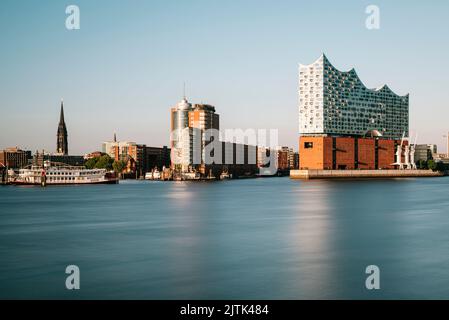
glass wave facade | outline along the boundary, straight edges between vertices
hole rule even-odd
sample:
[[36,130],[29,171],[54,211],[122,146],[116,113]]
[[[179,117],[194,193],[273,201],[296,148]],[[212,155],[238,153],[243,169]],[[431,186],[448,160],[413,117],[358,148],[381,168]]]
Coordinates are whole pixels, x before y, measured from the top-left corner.
[[346,72],[340,71],[333,66],[323,54],[318,60],[309,65],[300,65],[299,70],[299,134],[305,136],[314,136],[318,135],[329,136],[363,136],[369,131],[376,130],[380,132],[384,138],[399,139],[404,135],[409,136],[409,95],[399,96],[385,85],[377,89],[367,89],[358,77],[354,69]]

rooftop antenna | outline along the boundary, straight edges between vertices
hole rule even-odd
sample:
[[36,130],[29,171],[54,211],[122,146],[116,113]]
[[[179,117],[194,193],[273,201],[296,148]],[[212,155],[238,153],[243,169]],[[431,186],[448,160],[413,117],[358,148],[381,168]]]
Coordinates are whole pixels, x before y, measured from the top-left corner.
[[186,85],[184,80],[183,85],[183,98],[186,99]]

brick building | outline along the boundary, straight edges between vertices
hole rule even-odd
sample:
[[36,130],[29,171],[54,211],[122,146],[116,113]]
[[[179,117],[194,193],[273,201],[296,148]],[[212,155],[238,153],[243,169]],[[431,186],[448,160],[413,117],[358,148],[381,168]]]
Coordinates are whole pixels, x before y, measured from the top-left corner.
[[[359,79],[354,69],[344,72],[336,69],[323,54],[318,60],[309,65],[300,65],[299,72],[299,169],[344,170],[364,169],[368,170],[401,168],[405,160],[404,154],[410,154],[410,148],[405,148],[407,141],[401,142],[401,136],[408,136],[409,128],[409,95],[399,96],[385,85],[375,89],[368,89]],[[401,165],[395,165],[396,159],[397,146],[403,144]]]
[[[395,169],[395,157],[397,146],[401,144],[401,140],[395,140],[378,138],[360,137],[300,137],[299,141],[300,149],[300,169],[342,170],[366,169],[370,170],[385,169]],[[403,141],[403,148],[407,145],[407,141]]]
[[31,151],[25,151],[15,147],[12,148],[8,148],[0,151],[0,166],[2,166],[13,169],[19,169],[27,165],[29,160],[32,156],[31,155]]
[[290,151],[288,147],[283,147],[278,150],[277,151],[277,166],[278,170],[282,171],[286,171],[290,169],[289,162],[289,157]]
[[148,172],[155,168],[161,171],[163,167],[170,167],[170,153],[171,149],[166,146],[160,147],[150,147],[144,144],[138,144],[134,142],[122,141],[117,141],[115,134],[114,137],[114,141],[104,142],[102,148],[102,152],[108,155],[116,161],[123,161],[127,163],[125,173],[129,173],[131,177],[143,177]]

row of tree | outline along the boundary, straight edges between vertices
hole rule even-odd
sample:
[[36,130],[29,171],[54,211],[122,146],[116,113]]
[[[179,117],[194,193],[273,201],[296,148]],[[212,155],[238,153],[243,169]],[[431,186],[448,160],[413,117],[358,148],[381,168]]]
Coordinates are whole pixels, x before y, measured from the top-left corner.
[[420,169],[429,169],[435,171],[442,171],[449,170],[449,166],[441,162],[437,162],[432,159],[426,161],[425,160],[421,160],[417,162],[417,168]]
[[126,167],[126,162],[122,160],[116,161],[113,159],[108,155],[103,155],[101,156],[92,158],[88,160],[84,164],[86,168],[91,169],[102,169],[113,170],[117,173],[122,173],[123,171]]

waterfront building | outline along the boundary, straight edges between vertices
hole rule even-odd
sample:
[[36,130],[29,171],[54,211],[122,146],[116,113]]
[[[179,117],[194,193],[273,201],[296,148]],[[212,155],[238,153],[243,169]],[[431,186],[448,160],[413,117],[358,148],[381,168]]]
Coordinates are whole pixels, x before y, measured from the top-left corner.
[[294,152],[293,149],[285,146],[279,149],[277,159],[278,157],[278,166],[279,170],[289,170],[298,169],[299,160],[299,156],[298,152]]
[[17,147],[11,147],[0,151],[0,166],[6,167],[10,169],[19,169],[28,165],[29,161],[32,157],[31,155],[31,151],[26,151],[22,150]]
[[293,152],[293,150],[292,148],[290,153],[289,160],[289,168],[292,170],[298,169],[299,167],[299,153],[297,152]]
[[337,70],[323,54],[320,58],[310,65],[299,65],[299,169],[386,169],[403,168],[404,160],[407,168],[414,168],[409,163],[409,155],[413,149],[409,148],[408,143],[405,138],[409,133],[409,95],[399,96],[385,85],[375,89],[366,88],[357,75],[354,69],[344,72]]
[[161,147],[163,148],[157,147],[145,147],[145,164],[146,172],[150,171],[157,168],[160,172],[165,168],[170,167],[170,149],[166,146]]
[[194,104],[193,108],[188,114],[189,123],[189,127],[196,128],[201,130],[214,129],[219,130],[219,115],[215,113],[215,107],[211,105],[205,104]]
[[108,155],[116,161],[127,161],[129,157],[134,158],[132,159],[137,160],[139,154],[138,149],[143,147],[137,143],[128,141],[117,141],[114,134],[114,141],[104,142],[102,146],[102,152]]
[[52,162],[57,163],[65,164],[71,166],[83,166],[84,164],[84,156],[78,155],[56,155],[49,154],[44,156],[44,160]]
[[[257,147],[233,142],[215,141],[217,150],[212,150],[210,154],[206,154],[207,146],[213,142],[213,138],[206,136],[206,131],[210,129],[220,131],[219,120],[219,115],[215,113],[215,107],[208,104],[191,104],[185,97],[177,104],[171,108],[171,145],[172,149],[171,168],[180,173],[198,173],[204,176],[213,176],[217,177],[224,173],[235,176],[255,174],[257,170]],[[214,161],[208,161],[215,156]]]
[[290,169],[289,164],[289,157],[290,149],[287,147],[282,147],[275,151],[277,151],[277,167],[278,171],[286,171]]
[[433,144],[418,144],[416,145],[415,146],[415,160],[416,162],[423,161],[427,161],[433,159],[433,155],[437,153],[437,146]]
[[[203,176],[208,176],[219,177],[223,174],[227,174],[232,177],[249,176],[255,175],[258,171],[256,160],[257,147],[255,146],[247,145],[231,142],[220,141],[217,146],[221,151],[214,150],[217,154],[218,157],[213,163],[205,164],[204,162],[199,165],[191,165],[189,172],[197,172]],[[220,152],[222,156],[218,156]]]
[[43,166],[46,160],[54,163],[63,164],[70,166],[83,166],[85,161],[84,156],[72,155],[51,154],[43,152],[36,151],[36,152],[32,157],[31,163],[35,166]]
[[113,141],[104,142],[102,146],[102,152],[108,155],[116,161],[123,161],[127,163],[125,171],[130,176],[143,177],[148,172],[156,168],[160,170],[170,165],[170,150],[167,146],[159,147],[149,147],[144,144],[138,144],[134,142],[124,141],[117,141],[115,133]]
[[172,167],[182,171],[186,171],[192,162],[193,152],[193,133],[189,126],[189,112],[192,111],[192,106],[185,97],[171,109],[171,135],[170,140],[172,152]]
[[408,136],[409,130],[409,95],[400,96],[395,94],[386,84],[376,89],[369,89],[362,83],[354,69],[344,72],[340,71],[333,66],[323,53],[320,58],[310,65],[300,65],[299,70],[299,132],[301,136],[313,135],[334,136],[363,136],[367,131],[378,130],[383,138],[400,139],[403,135]]
[[401,163],[406,163],[405,150],[408,145],[407,141],[388,139],[380,139],[373,137],[321,137],[301,137],[300,142],[300,169],[340,170],[366,169],[366,170],[389,169],[395,169],[397,166],[396,154],[399,145],[401,150]]
[[67,130],[64,118],[63,100],[62,102],[61,100],[60,116],[60,120],[58,125],[57,136],[57,143],[56,154],[61,155],[68,155],[68,139]]

